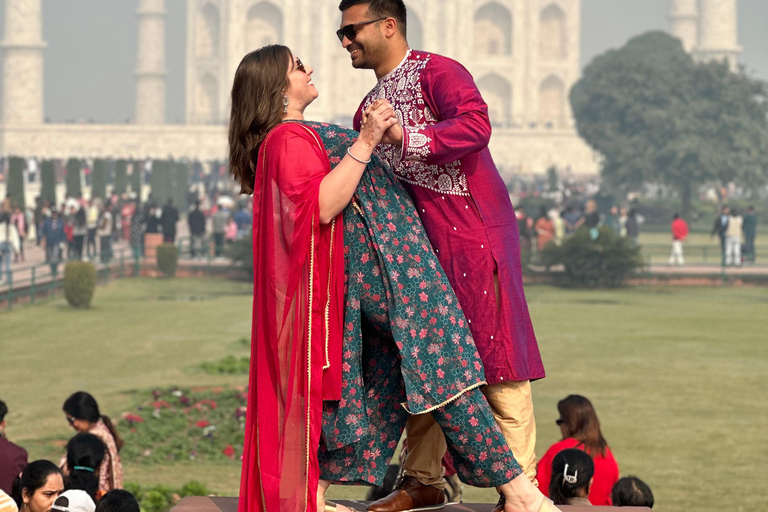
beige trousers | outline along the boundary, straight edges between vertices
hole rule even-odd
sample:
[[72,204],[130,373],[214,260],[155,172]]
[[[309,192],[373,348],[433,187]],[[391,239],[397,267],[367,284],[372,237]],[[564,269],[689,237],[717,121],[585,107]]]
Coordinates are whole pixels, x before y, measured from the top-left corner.
[[[504,382],[482,388],[490,405],[496,421],[520,467],[532,482],[536,485],[536,459],[535,454],[536,428],[533,410],[530,381]],[[408,446],[407,454],[404,463],[404,475],[416,477],[423,485],[430,485],[441,489],[445,486],[441,461],[447,449],[445,438],[440,428],[429,413],[409,417],[406,427]]]

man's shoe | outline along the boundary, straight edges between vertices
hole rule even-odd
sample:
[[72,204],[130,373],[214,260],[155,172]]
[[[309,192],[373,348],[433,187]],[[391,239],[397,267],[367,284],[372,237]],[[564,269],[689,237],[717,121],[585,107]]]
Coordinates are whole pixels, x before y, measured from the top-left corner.
[[396,487],[396,490],[384,498],[374,502],[368,506],[368,512],[410,512],[435,510],[444,508],[445,504],[445,495],[443,491],[432,486],[422,485],[415,477],[407,476],[402,478]]
[[505,501],[505,497],[501,494],[497,503],[495,507],[492,511],[493,512],[504,512]]

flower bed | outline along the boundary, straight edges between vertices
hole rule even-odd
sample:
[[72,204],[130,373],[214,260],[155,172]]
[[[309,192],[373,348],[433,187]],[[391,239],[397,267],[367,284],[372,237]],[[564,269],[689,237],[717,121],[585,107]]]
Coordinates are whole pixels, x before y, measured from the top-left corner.
[[146,394],[140,406],[124,414],[118,427],[126,442],[121,454],[124,461],[157,463],[181,461],[240,460],[242,454],[247,396],[245,390],[216,388],[212,389],[184,389],[156,390]]
[[130,483],[125,484],[125,489],[133,494],[139,504],[141,512],[167,512],[183,498],[189,496],[206,496],[212,494],[207,488],[198,482],[194,481],[187,483],[179,489],[175,490],[169,487],[161,485],[150,487],[145,487]]

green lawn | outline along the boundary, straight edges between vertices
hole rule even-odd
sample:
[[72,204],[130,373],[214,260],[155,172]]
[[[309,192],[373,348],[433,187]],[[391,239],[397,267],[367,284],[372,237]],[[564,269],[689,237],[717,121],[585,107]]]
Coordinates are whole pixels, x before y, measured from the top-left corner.
[[[636,474],[652,485],[660,511],[753,510],[766,501],[768,474],[768,335],[768,291],[760,288],[647,288],[589,292],[530,286],[527,293],[548,376],[534,385],[539,455],[558,438],[556,402],[569,393],[580,393],[592,399],[623,475]],[[61,404],[70,392],[83,388],[95,394],[107,414],[117,415],[132,405],[129,391],[165,386],[244,385],[243,376],[213,376],[194,369],[201,362],[218,360],[225,354],[243,352],[236,339],[249,334],[251,301],[248,285],[212,280],[141,280],[116,281],[98,289],[92,310],[72,311],[59,300],[0,314],[0,352],[4,368],[0,375],[0,397],[9,404],[8,437],[30,448],[32,458],[43,456],[59,459],[57,446],[72,435],[61,411]],[[126,480],[144,484],[161,483],[176,486],[195,478],[224,495],[238,492],[238,463],[195,464],[191,463],[168,465],[126,464]],[[466,489],[467,500],[495,502],[494,491]],[[335,497],[362,497],[365,489],[333,488]]]

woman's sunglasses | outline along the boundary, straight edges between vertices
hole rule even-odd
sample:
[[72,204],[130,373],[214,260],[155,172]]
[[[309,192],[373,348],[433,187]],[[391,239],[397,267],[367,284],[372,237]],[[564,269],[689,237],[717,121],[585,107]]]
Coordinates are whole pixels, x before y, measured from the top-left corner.
[[302,59],[296,58],[296,64],[294,70],[298,70],[304,73],[306,73],[306,69],[304,65],[301,60]]
[[566,420],[562,419],[558,419],[554,422],[559,426],[566,423]]
[[357,23],[346,25],[336,32],[336,34],[341,43],[345,37],[350,41],[354,41],[355,38],[358,31],[358,27],[362,27],[373,23],[387,19],[387,17],[383,17],[376,19]]

